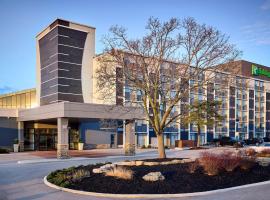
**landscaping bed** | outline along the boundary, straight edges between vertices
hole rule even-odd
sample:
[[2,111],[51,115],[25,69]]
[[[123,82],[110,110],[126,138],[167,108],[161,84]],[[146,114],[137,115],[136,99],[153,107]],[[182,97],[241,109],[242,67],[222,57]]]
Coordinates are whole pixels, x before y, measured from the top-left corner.
[[[270,180],[270,166],[261,166],[255,162],[251,164],[250,160],[241,161],[242,164],[232,166],[227,164],[227,168],[229,171],[219,168],[218,173],[209,175],[209,171],[207,173],[202,165],[198,165],[198,161],[192,162],[163,165],[145,166],[147,165],[133,166],[125,166],[124,170],[124,174],[129,174],[131,171],[132,178],[128,177],[124,177],[120,178],[115,176],[110,176],[103,173],[93,173],[93,169],[102,166],[102,164],[94,165],[80,166],[76,168],[71,168],[63,170],[59,170],[48,175],[47,180],[56,185],[72,189],[100,193],[127,194],[165,194],[186,193],[199,192],[220,189]],[[165,178],[158,181],[145,181],[142,177],[151,172],[160,172]],[[64,181],[68,174],[72,174],[73,179],[68,181]],[[157,159],[149,159],[146,161],[160,162],[161,160]],[[174,160],[172,159],[162,159],[163,162]],[[213,166],[208,166],[208,170],[213,170]],[[204,155],[205,159],[209,159],[209,155]],[[74,175],[74,171],[76,171],[77,175]],[[211,163],[215,163],[214,159]],[[221,160],[224,159],[224,154]],[[235,160],[230,163],[235,163]],[[220,163],[215,166],[220,166]]]

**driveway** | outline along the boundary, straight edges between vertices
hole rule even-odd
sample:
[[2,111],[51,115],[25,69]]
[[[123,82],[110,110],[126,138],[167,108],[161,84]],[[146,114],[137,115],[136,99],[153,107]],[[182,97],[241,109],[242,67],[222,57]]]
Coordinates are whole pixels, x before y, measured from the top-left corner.
[[[22,158],[36,160],[30,154],[27,158],[27,153],[23,153],[21,158],[19,154],[0,155],[0,200],[50,200],[48,199],[57,200],[63,199],[64,200],[83,200],[87,199],[100,200],[107,200],[107,198],[99,198],[74,194],[63,192],[50,188],[43,184],[43,177],[47,175],[50,172],[57,169],[65,168],[76,165],[95,163],[109,161],[114,162],[128,159],[127,157],[121,156],[91,158],[87,158],[79,160],[66,160],[58,162],[37,163],[29,164],[17,164],[17,161]],[[269,200],[270,192],[268,184],[263,186],[255,186],[257,187],[243,189],[211,195],[199,197],[178,198],[178,199],[189,200],[211,200],[215,199],[222,200],[236,199],[241,200],[252,200],[256,199],[261,200]],[[167,153],[169,157],[197,157],[200,151],[194,150],[186,150],[182,151],[178,150],[169,150]],[[156,152],[152,150],[139,150],[137,156],[132,159],[152,157],[157,156]],[[113,150],[102,150],[111,154]]]

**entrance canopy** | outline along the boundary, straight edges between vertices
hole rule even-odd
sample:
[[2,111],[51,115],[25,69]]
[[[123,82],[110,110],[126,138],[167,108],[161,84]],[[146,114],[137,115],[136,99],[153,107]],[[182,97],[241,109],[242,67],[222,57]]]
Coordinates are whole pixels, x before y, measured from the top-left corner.
[[18,110],[16,109],[2,108],[0,110],[0,117],[1,117],[16,118],[18,115]]
[[58,103],[23,110],[19,110],[18,115],[18,121],[31,121],[48,119],[63,118],[73,118],[96,119],[121,119],[125,120],[134,119],[144,119],[144,113],[142,109],[138,107],[126,107],[113,105],[95,104],[78,103],[70,102],[62,102]]
[[122,120],[126,120],[125,127],[125,141],[124,146],[126,155],[135,155],[135,119],[144,119],[145,116],[142,108],[136,107],[126,107],[114,105],[94,104],[79,103],[69,102],[61,102],[48,105],[27,109],[0,109],[0,117],[16,118],[17,122],[18,136],[20,151],[24,151],[24,131],[26,122],[32,121],[36,122],[43,121],[53,121],[57,122],[57,158],[68,158],[69,144],[69,124],[73,121],[78,121],[90,119],[103,119]]

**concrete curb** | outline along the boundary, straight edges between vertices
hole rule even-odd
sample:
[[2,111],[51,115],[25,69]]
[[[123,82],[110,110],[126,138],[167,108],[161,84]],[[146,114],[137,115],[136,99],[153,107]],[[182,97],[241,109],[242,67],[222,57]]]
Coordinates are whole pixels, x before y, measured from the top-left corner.
[[250,184],[239,186],[228,188],[202,192],[187,193],[173,194],[119,194],[103,193],[99,193],[83,191],[70,189],[61,187],[53,184],[47,181],[47,176],[45,176],[43,180],[44,180],[44,184],[45,184],[49,187],[62,191],[69,192],[71,193],[84,195],[97,197],[116,198],[124,198],[128,199],[141,198],[147,199],[152,198],[150,199],[165,198],[173,198],[188,197],[192,197],[209,195],[214,194],[231,191],[241,189],[247,188],[264,185],[270,184],[270,180],[262,182]]

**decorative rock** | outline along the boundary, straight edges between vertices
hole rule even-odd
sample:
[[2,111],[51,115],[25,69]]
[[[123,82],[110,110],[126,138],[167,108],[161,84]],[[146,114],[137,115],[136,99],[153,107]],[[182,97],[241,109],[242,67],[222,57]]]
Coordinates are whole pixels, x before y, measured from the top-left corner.
[[182,163],[189,163],[195,161],[194,159],[184,159],[183,158]]
[[118,162],[114,163],[115,165],[120,166],[127,166],[129,163],[129,161],[121,161],[123,162]]
[[152,182],[156,181],[160,181],[165,180],[165,178],[162,174],[161,172],[151,172],[142,177],[145,181],[152,181]]
[[173,160],[172,159],[171,164],[178,164],[182,163],[182,160]]
[[99,168],[95,168],[91,171],[96,174],[101,173],[103,173],[101,169]]
[[109,170],[115,167],[117,165],[115,164],[106,164],[98,168],[93,169],[92,172],[95,173],[104,173]]
[[159,165],[159,162],[144,162],[144,165],[147,166],[152,166]]
[[106,164],[100,167],[102,169],[107,169],[112,168],[116,166],[116,164]]
[[172,164],[172,161],[163,161],[165,162],[160,162],[160,165],[167,165]]
[[144,165],[144,161],[136,161],[136,166],[140,166]]
[[134,161],[125,161],[121,162],[113,163],[116,164],[118,166],[135,166],[136,164],[136,162]]

